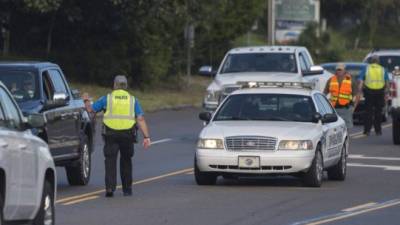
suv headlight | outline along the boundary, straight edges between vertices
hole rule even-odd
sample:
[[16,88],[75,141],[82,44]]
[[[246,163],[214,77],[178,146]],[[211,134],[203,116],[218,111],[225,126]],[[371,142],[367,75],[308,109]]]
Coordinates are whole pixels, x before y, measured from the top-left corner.
[[207,149],[224,149],[223,139],[199,139],[197,146],[198,148]]
[[210,102],[218,102],[219,98],[219,92],[215,91],[209,91],[206,93],[205,100],[205,101]]
[[313,144],[311,140],[281,140],[279,144],[279,150],[313,150]]

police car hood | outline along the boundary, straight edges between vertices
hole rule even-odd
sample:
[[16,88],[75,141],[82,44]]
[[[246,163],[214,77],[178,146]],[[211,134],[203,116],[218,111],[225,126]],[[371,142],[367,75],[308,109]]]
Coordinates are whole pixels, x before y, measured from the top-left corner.
[[233,73],[221,74],[217,76],[215,80],[216,84],[220,86],[231,85],[237,84],[237,82],[250,81],[260,81],[265,82],[263,81],[276,82],[297,82],[301,81],[302,77],[299,74],[295,73],[289,73],[269,72],[248,72],[244,73]]
[[218,138],[223,139],[230,136],[265,136],[277,138],[279,140],[305,140],[312,139],[322,132],[321,125],[316,123],[295,122],[281,121],[215,121],[205,127],[200,135],[201,138]]

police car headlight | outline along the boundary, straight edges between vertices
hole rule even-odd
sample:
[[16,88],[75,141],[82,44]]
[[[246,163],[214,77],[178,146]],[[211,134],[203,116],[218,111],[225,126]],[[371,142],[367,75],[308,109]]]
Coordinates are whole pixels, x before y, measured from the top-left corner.
[[313,146],[312,141],[308,140],[281,140],[279,144],[279,149],[282,150],[312,150],[313,148]]
[[223,140],[221,139],[199,139],[197,147],[199,148],[206,149],[224,149]]

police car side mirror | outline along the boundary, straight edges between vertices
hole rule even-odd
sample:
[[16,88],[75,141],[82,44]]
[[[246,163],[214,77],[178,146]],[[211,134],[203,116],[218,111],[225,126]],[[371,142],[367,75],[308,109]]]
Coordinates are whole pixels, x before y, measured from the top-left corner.
[[317,113],[314,114],[312,118],[312,122],[314,123],[318,123],[322,118],[321,114],[317,112]]
[[324,70],[321,66],[311,66],[308,71],[302,71],[304,77],[305,76],[318,75],[323,74]]
[[199,119],[208,123],[211,119],[212,116],[210,112],[201,112],[199,115]]
[[199,75],[203,76],[214,77],[216,75],[216,71],[213,70],[212,66],[202,66],[201,68],[200,66],[199,72],[198,70]]
[[329,113],[331,114],[325,114],[322,118],[322,122],[325,123],[332,123],[337,121],[338,120],[338,116],[334,113]]

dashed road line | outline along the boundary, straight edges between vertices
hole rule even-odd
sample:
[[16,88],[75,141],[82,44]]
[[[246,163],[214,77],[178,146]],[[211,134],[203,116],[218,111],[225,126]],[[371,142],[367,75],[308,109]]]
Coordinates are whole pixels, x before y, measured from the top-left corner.
[[166,139],[163,139],[151,142],[151,145],[154,145],[163,143],[172,141],[174,139],[168,138],[164,138]]
[[92,195],[94,196],[90,196],[83,198],[71,201],[65,203],[62,205],[66,205],[65,206],[79,203],[85,201],[93,200],[99,198],[99,196],[97,195]]

